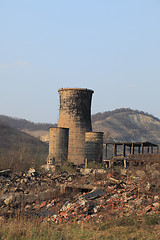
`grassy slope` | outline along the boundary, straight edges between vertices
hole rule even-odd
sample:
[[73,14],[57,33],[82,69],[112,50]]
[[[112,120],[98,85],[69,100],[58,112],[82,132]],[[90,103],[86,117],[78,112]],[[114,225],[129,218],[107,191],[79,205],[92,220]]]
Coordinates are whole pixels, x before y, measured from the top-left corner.
[[29,135],[8,126],[6,124],[0,123],[0,169],[9,168],[11,168],[15,170],[25,170],[25,168],[28,168],[32,166],[37,166],[41,163],[44,163],[46,159],[48,152],[48,145]]

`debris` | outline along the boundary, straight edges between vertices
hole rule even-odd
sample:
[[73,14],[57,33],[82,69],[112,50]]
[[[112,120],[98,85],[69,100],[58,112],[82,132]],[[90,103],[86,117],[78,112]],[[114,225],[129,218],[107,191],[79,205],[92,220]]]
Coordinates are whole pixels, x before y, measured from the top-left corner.
[[83,198],[88,199],[94,199],[104,194],[105,191],[101,189],[96,189],[87,194],[83,196]]
[[6,169],[8,170],[4,170],[0,171],[0,176],[9,177],[12,172],[12,170],[10,169]]
[[31,169],[27,172],[22,172],[12,173],[0,177],[0,216],[2,219],[12,213],[13,214],[16,208],[21,208],[27,216],[35,215],[41,218],[41,220],[50,221],[57,223],[75,222],[90,221],[91,218],[97,222],[101,222],[105,220],[105,218],[117,218],[123,216],[135,215],[139,216],[143,214],[153,214],[158,211],[160,211],[160,198],[158,194],[159,190],[159,186],[156,181],[156,176],[150,173],[148,179],[146,175],[139,176],[127,170],[126,175],[117,173],[116,171],[104,174],[100,177],[97,178],[94,174],[83,174],[77,171],[73,174],[68,174],[66,171],[58,174],[49,172],[42,174],[36,173],[35,169]]

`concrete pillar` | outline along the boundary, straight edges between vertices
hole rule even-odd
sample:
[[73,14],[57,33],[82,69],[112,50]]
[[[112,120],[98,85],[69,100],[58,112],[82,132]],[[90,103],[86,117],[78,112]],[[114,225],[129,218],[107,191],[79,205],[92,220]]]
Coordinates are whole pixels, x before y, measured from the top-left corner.
[[106,144],[108,143],[104,144],[104,159],[107,160],[107,148],[108,144]]
[[151,153],[153,153],[153,146],[151,146]]
[[134,143],[132,143],[132,154],[134,154]]
[[85,168],[89,167],[88,166],[88,160],[89,159],[85,158]]
[[112,163],[110,159],[109,161],[109,168],[113,167],[112,166]]
[[114,156],[117,156],[117,145],[118,144],[114,143]]
[[127,161],[128,160],[124,159],[124,168],[127,168]]
[[130,146],[130,155],[132,152],[132,146]]
[[106,160],[108,157],[108,144],[106,144]]
[[144,152],[144,146],[142,142],[141,144],[141,154],[145,153]]
[[123,143],[123,155],[125,158],[125,143]]

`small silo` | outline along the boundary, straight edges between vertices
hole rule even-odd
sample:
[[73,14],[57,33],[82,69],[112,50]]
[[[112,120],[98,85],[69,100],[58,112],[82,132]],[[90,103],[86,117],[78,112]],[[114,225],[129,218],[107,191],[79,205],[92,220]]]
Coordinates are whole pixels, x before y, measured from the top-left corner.
[[55,127],[57,128],[50,128],[49,145],[49,154],[48,161],[52,159],[56,162],[54,163],[60,163],[66,160],[68,155],[68,145],[69,129],[67,128]]
[[91,102],[92,98],[93,90],[86,89],[80,88],[63,88],[58,90],[60,98],[60,109],[59,116],[58,127],[62,127],[69,128],[69,137],[68,156],[68,160],[78,165],[84,163],[85,155],[85,132],[89,132],[92,131],[91,120]]
[[86,132],[85,135],[85,160],[86,158],[88,162],[102,162],[103,156],[103,132]]

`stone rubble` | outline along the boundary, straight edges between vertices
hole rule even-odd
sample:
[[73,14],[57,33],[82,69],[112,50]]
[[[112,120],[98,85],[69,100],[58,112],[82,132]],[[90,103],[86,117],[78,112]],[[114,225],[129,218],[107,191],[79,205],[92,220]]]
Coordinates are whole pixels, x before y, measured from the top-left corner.
[[143,175],[139,170],[133,174],[130,170],[126,171],[120,174],[116,170],[112,170],[110,173],[104,172],[95,174],[95,171],[81,171],[70,174],[66,172],[59,173],[50,173],[42,174],[32,169],[27,172],[19,172],[13,173],[8,171],[7,173],[0,174],[0,217],[7,218],[14,215],[17,209],[20,209],[22,213],[29,217],[34,215],[40,217],[41,220],[51,221],[57,223],[70,223],[76,221],[79,223],[82,221],[88,221],[92,219],[98,223],[110,218],[116,218],[124,216],[135,215],[139,216],[145,214],[152,214],[160,212],[160,202],[159,187],[157,184],[157,174],[154,176],[143,171]]

